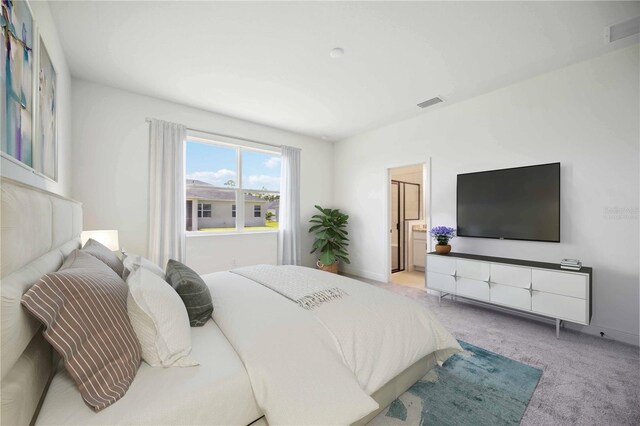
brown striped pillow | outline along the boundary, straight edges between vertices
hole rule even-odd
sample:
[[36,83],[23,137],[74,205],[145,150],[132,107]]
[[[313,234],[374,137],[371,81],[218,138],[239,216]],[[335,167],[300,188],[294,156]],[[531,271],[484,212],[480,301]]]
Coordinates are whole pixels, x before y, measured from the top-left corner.
[[89,254],[103,262],[113,270],[118,276],[123,277],[124,273],[124,266],[122,261],[116,256],[114,252],[96,240],[89,239],[85,244],[81,251]]
[[141,361],[140,346],[130,323],[127,312],[128,286],[115,272],[101,261],[79,250],[74,250],[57,272],[46,274],[23,295],[22,305],[46,327],[42,334],[61,355],[67,370],[76,383],[83,399],[94,411],[99,411],[114,403],[126,393],[136,374]]

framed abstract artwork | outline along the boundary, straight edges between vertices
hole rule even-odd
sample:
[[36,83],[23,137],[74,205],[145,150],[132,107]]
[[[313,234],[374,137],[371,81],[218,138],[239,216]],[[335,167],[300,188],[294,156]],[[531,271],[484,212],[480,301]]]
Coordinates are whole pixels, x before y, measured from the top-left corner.
[[22,0],[1,0],[0,33],[0,40],[2,45],[0,49],[1,85],[0,89],[1,139],[1,152],[4,157],[33,169],[34,163],[34,129],[35,77],[34,73],[35,67],[34,43],[35,39],[35,25],[32,12],[27,2]]
[[41,37],[39,37],[38,59],[38,111],[37,116],[35,154],[36,156],[35,167],[37,171],[57,182],[57,114],[56,93],[57,75],[46,48]]

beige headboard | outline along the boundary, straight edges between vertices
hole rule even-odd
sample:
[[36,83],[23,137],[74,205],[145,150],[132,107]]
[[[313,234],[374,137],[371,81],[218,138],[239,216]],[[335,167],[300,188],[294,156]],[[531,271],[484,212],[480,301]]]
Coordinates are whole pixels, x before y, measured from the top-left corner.
[[21,296],[44,274],[57,270],[69,253],[80,246],[80,234],[82,230],[82,207],[80,203],[6,178],[0,178],[0,220],[1,224],[0,243],[1,339],[1,413],[0,422],[4,425],[27,425],[31,422],[50,377],[53,365],[52,350],[39,331],[41,325],[26,313],[20,305]]

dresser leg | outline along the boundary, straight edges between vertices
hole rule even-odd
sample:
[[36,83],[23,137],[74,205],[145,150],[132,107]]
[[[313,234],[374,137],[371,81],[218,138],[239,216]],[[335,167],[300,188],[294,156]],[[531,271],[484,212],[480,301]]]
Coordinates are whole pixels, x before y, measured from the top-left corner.
[[560,324],[561,320],[560,319],[556,319],[556,338],[559,339],[560,329]]
[[439,306],[441,306],[442,292],[443,291],[439,291],[438,294],[439,294],[438,299]]

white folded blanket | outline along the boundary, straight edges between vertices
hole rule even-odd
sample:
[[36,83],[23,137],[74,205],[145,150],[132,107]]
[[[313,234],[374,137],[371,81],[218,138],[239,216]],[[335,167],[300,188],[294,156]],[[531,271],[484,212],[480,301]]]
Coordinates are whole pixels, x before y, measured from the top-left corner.
[[321,304],[340,298],[348,294],[340,288],[327,286],[327,281],[307,274],[305,269],[291,266],[256,265],[232,270],[231,272],[241,275],[267,287],[296,303],[301,307],[305,309],[312,309],[317,307]]

